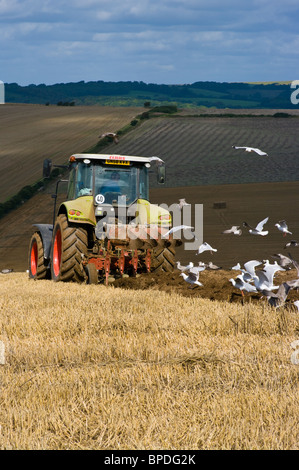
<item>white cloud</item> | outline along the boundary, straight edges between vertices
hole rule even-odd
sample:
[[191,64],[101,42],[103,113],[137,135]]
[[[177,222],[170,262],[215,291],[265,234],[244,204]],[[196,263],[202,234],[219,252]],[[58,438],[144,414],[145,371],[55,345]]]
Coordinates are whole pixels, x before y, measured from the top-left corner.
[[[31,63],[32,79],[29,67],[23,75],[31,83],[100,79],[135,80],[151,81],[181,83],[202,80],[240,81],[256,77],[256,81],[278,75],[282,77],[288,67],[287,78],[297,70],[299,36],[298,31],[299,9],[298,0],[242,0],[141,0],[137,3],[133,0],[29,0],[0,0],[0,34],[1,44],[0,61],[1,79],[8,82],[16,81],[23,66],[23,60]],[[263,67],[254,67],[258,60]]]
[[0,0],[0,14],[2,15],[6,15],[4,14],[15,12],[17,7],[18,7],[18,1],[16,0]]

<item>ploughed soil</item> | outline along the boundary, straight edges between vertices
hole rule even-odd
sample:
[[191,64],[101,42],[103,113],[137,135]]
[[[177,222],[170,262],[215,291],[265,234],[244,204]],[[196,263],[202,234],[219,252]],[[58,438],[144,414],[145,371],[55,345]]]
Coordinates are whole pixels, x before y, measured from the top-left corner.
[[[201,272],[199,280],[203,285],[201,286],[193,286],[186,282],[181,275],[181,271],[175,269],[174,273],[146,273],[138,275],[136,278],[126,278],[117,279],[112,283],[116,287],[120,287],[126,289],[157,290],[161,292],[176,293],[188,297],[197,297],[212,300],[231,302],[240,302],[244,303],[251,302],[260,302],[265,298],[259,293],[251,293],[245,292],[243,297],[241,291],[233,286],[229,279],[234,278],[241,272],[239,271],[225,270],[221,269],[217,270],[211,270],[207,269]],[[285,281],[298,278],[296,269],[291,270],[275,274],[275,285],[278,285]],[[291,302],[299,299],[299,291],[292,289],[288,293],[287,301]]]

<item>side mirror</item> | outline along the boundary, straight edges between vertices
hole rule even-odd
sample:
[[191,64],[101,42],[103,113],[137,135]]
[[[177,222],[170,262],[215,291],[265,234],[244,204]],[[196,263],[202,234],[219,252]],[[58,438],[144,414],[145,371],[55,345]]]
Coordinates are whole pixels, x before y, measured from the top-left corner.
[[164,184],[165,182],[166,171],[165,170],[165,165],[163,164],[161,165],[159,165],[157,169],[157,180],[159,184]]
[[49,178],[51,173],[52,165],[52,161],[49,159],[45,159],[43,163],[43,178]]

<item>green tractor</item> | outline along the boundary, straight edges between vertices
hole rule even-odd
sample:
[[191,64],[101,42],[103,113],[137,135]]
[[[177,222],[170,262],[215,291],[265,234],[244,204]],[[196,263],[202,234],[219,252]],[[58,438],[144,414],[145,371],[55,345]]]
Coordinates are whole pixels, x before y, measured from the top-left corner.
[[[152,165],[156,166],[158,181],[162,185],[165,180],[165,166],[163,161],[157,157],[150,158],[135,156],[90,154],[75,154],[70,157],[68,167],[70,171],[68,181],[67,200],[60,205],[56,214],[56,204],[59,180],[56,187],[53,224],[34,224],[35,230],[30,240],[29,253],[29,277],[35,279],[49,279],[60,281],[96,284],[100,282],[108,283],[109,276],[116,278],[126,274],[134,276],[138,273],[159,270],[169,272],[173,270],[175,265],[175,247],[182,243],[167,234],[172,225],[172,218],[169,211],[161,207],[149,203],[149,170]],[[52,165],[51,160],[44,160],[43,177],[50,177]]]

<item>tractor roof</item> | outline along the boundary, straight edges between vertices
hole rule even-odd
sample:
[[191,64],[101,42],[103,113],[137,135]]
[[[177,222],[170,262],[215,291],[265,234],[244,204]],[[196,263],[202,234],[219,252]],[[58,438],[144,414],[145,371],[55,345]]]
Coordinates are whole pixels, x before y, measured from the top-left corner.
[[86,153],[82,154],[74,154],[69,158],[75,158],[75,160],[85,160],[83,159],[95,160],[126,161],[136,162],[143,163],[151,163],[151,158],[149,157],[131,156],[124,155],[104,154],[91,154]]

